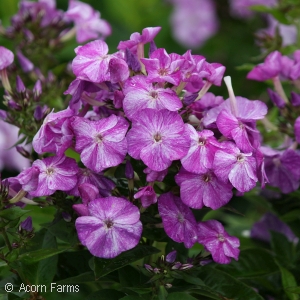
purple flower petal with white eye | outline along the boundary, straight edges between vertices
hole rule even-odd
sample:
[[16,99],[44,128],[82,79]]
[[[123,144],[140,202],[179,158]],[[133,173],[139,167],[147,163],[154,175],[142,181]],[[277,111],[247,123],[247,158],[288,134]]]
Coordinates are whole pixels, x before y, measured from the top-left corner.
[[96,199],[89,203],[88,207],[90,216],[78,217],[75,224],[79,239],[83,245],[85,245],[91,253],[95,256],[103,258],[114,258],[123,252],[133,248],[139,243],[142,231],[142,223],[139,221],[140,215],[138,208],[128,201],[124,199],[115,197],[108,197],[106,198]]
[[80,46],[75,49],[76,55],[72,63],[72,68],[74,73],[78,78],[78,79],[91,81],[97,83],[110,80],[109,67],[109,61],[112,55],[108,55],[108,47],[105,42],[100,40],[96,40],[89,43],[83,46]]
[[230,263],[232,257],[236,260],[238,260],[239,252],[240,252],[238,248],[240,245],[239,239],[228,235],[221,223],[215,220],[208,220],[210,221],[202,222],[198,223],[198,242],[204,245],[205,249],[210,252],[214,261],[221,264],[226,264]]
[[203,173],[212,168],[213,161],[215,153],[221,146],[213,135],[213,132],[209,130],[204,130],[200,132],[197,132],[194,127],[187,123],[187,132],[189,133],[191,141],[191,145],[189,150],[186,156],[181,159],[181,162],[183,166],[187,171],[198,174]]
[[147,108],[152,108],[157,110],[166,109],[172,111],[177,111],[182,107],[182,103],[176,93],[172,89],[157,88],[147,81],[145,76],[141,76],[137,75],[139,76],[135,76],[134,83],[137,84],[136,88],[131,90],[127,93],[125,93],[125,97],[123,101],[123,106],[125,113],[128,118],[134,118],[134,115],[139,113],[140,110]]
[[189,135],[186,132],[186,125],[184,124],[182,119],[177,113],[164,110],[157,111],[157,110],[146,108],[136,115],[133,121],[132,126],[127,135],[128,145],[128,151],[129,155],[136,159],[140,159],[150,168],[155,171],[162,171],[166,169],[171,165],[172,161],[180,159],[187,154],[190,143]]
[[191,210],[184,204],[182,202],[179,197],[174,196],[172,193],[167,193],[161,195],[158,200],[158,207],[159,213],[162,219],[165,231],[170,238],[179,243],[183,242],[186,248],[191,248],[197,240],[197,224],[194,216]]
[[256,173],[256,160],[251,154],[247,154],[241,153],[238,148],[235,147],[230,149],[230,154],[222,150],[218,150],[215,155],[213,166],[214,173],[225,183],[228,179],[231,183],[238,191],[242,192],[246,192],[254,188],[258,179]]
[[208,170],[202,174],[194,174],[187,171],[182,168],[179,173],[175,177],[175,181],[180,187],[180,195],[183,203],[192,208],[196,209],[200,209],[204,206],[210,207],[215,210],[225,205],[229,202],[232,197],[232,185],[228,183],[225,183],[218,179],[212,171]]
[[2,70],[6,68],[10,65],[11,65],[14,59],[14,55],[13,52],[6,48],[2,46],[0,46],[0,70]]
[[167,53],[165,49],[161,48],[153,52],[149,59],[142,58],[141,61],[145,66],[148,73],[148,80],[151,82],[164,82],[166,81],[172,84],[178,86],[181,80],[180,67],[184,64],[185,60],[182,57],[178,58],[176,57],[173,61],[172,59],[173,57]]
[[30,195],[36,197],[40,196],[44,196],[53,194],[56,190],[67,191],[73,188],[77,183],[77,176],[78,168],[77,164],[75,160],[64,156],[51,156],[53,157],[48,157],[42,160],[36,160],[32,166],[38,168],[40,172],[38,186],[36,190],[30,192]]
[[110,117],[96,121],[90,121],[84,118],[76,117],[72,123],[73,130],[76,138],[76,144],[75,149],[80,153],[81,159],[84,165],[95,172],[99,172],[107,168],[120,164],[125,158],[127,151],[127,143],[125,135],[129,124],[124,118],[111,115]]

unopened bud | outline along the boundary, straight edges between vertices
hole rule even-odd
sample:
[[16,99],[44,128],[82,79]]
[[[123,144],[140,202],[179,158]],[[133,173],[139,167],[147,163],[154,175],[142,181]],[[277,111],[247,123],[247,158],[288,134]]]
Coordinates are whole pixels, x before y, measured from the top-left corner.
[[125,171],[125,177],[128,179],[133,179],[134,177],[134,172],[131,162],[128,160],[126,160]]
[[34,68],[34,66],[32,62],[27,58],[26,58],[20,50],[18,50],[17,53],[17,58],[22,69],[25,73],[28,72],[32,71]]
[[42,93],[42,87],[40,79],[39,81],[38,79],[33,88],[34,99],[35,101],[39,98]]
[[33,227],[32,226],[32,219],[31,217],[27,217],[24,221],[20,223],[20,227],[24,230],[28,231],[28,232],[32,231]]
[[157,47],[153,39],[150,43],[149,52],[148,53],[149,57],[150,57],[152,53],[156,50],[157,50]]
[[140,72],[141,70],[141,68],[140,63],[135,55],[127,48],[126,47],[125,55],[125,59],[127,64],[129,68],[135,72]]
[[23,148],[25,147],[20,146],[16,146],[16,150],[23,156],[26,158],[29,158],[30,157],[30,153]]
[[26,91],[26,89],[22,80],[18,75],[16,78],[16,89],[18,93],[21,93]]

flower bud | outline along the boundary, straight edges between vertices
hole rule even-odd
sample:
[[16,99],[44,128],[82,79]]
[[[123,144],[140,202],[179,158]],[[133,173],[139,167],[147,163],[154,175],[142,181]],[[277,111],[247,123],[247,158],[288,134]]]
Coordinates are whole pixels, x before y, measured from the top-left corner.
[[18,93],[21,93],[26,91],[26,89],[23,82],[21,78],[17,75],[16,82],[16,89]]
[[25,73],[28,72],[32,71],[34,69],[34,65],[33,64],[29,59],[24,56],[20,50],[18,50],[17,53],[17,58],[22,69]]
[[141,68],[140,63],[135,55],[127,48],[126,49],[125,54],[125,58],[126,62],[130,69],[134,71],[135,72],[140,72],[141,70]]
[[20,223],[20,227],[25,230],[29,232],[32,231],[33,227],[32,226],[32,219],[31,217],[27,217],[24,221]]

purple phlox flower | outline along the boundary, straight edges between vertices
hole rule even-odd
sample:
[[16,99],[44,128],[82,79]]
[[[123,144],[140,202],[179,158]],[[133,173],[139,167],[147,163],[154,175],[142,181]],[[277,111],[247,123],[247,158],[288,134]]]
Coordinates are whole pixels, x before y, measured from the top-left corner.
[[34,64],[26,57],[25,57],[21,51],[22,50],[17,50],[17,58],[22,69],[25,73],[32,71],[34,68]]
[[194,173],[200,174],[201,173],[205,173],[207,170],[212,168],[214,156],[215,152],[222,147],[220,143],[215,139],[213,132],[209,130],[205,130],[197,132],[194,127],[187,123],[187,131],[190,137],[191,141],[190,147],[188,152],[186,156],[181,159],[182,166],[188,171]]
[[[15,147],[12,147],[17,141],[23,137],[23,135],[19,135],[19,129],[15,126],[0,120],[0,170],[4,169],[4,168],[12,170],[18,170],[20,171],[30,166],[30,161],[19,153],[18,152]],[[26,147],[27,150],[30,150],[30,147]]]
[[148,74],[147,80],[151,82],[164,82],[166,81],[176,86],[180,83],[181,79],[180,68],[185,63],[185,59],[178,55],[168,54],[165,49],[159,48],[151,54],[150,59],[142,58],[141,61],[144,64]]
[[279,51],[275,51],[271,53],[265,58],[264,62],[256,66],[248,73],[247,78],[250,79],[258,81],[263,81],[274,78],[275,77],[279,75],[281,71],[281,54]]
[[282,58],[282,69],[281,73],[283,76],[283,77],[291,80],[295,80],[299,79],[300,75],[300,67],[299,50],[294,52],[294,60],[288,57],[284,56]]
[[191,210],[182,202],[180,198],[175,196],[169,192],[160,196],[158,200],[158,208],[160,216],[161,216],[165,232],[174,241],[179,243],[183,242],[186,248],[191,248],[197,240],[197,224],[194,216]]
[[[111,195],[111,191],[115,188],[115,184],[113,181],[106,177],[101,173],[96,173],[89,169],[85,168],[80,168],[77,174],[77,185],[71,190],[67,193],[75,196],[79,196],[80,195],[80,191],[79,186],[84,184],[88,184],[92,185],[99,190],[98,191],[98,192],[101,197],[106,197]],[[95,196],[94,199],[96,198]]]
[[291,104],[295,107],[300,106],[300,95],[294,92],[291,92]]
[[147,174],[146,180],[148,181],[146,182],[152,182],[157,181],[162,182],[166,175],[167,175],[168,171],[168,169],[167,169],[160,171],[155,171],[147,167],[147,168],[142,171],[146,174]]
[[300,182],[300,155],[296,151],[292,149],[288,149],[284,151],[280,151],[266,147],[261,147],[261,151],[262,151],[265,157],[265,171],[270,185],[277,187],[282,191],[280,192],[287,194],[298,189]]
[[278,107],[279,108],[284,108],[286,103],[285,102],[277,93],[272,90],[273,89],[268,88],[267,91],[270,98],[274,105]]
[[225,230],[221,223],[215,220],[211,220],[207,221],[198,223],[198,242],[204,245],[205,249],[210,252],[214,261],[221,264],[227,264],[231,262],[231,257],[238,261],[239,252],[240,252],[238,248],[240,245],[239,239],[235,237],[230,236]]
[[246,192],[254,188],[258,180],[257,175],[257,169],[256,160],[251,153],[241,153],[240,150],[229,142],[227,142],[228,147],[223,150],[218,150],[215,154],[213,165],[214,172],[223,182],[227,182],[228,178],[231,183],[238,191],[242,192]]
[[212,170],[206,170],[205,173],[195,174],[187,171],[182,167],[180,171],[175,177],[175,181],[180,187],[180,195],[183,203],[192,208],[200,209],[204,206],[210,207],[215,210],[225,205],[229,202],[232,197],[232,184],[222,182],[218,177],[216,177]]
[[85,216],[89,215],[88,207],[88,203],[89,203],[97,198],[99,198],[99,191],[97,187],[95,185],[85,182],[86,183],[77,184],[78,191],[80,196],[82,200],[82,204],[74,204],[72,207],[76,212],[79,216]]
[[205,78],[208,82],[217,86],[220,86],[222,81],[222,79],[226,69],[225,66],[222,65],[218,63],[209,63],[205,61],[203,65],[203,68],[199,75],[201,77]]
[[265,242],[270,242],[271,240],[271,236],[270,231],[274,231],[280,233],[284,235],[288,238],[288,240],[292,242],[293,241],[298,240],[298,239],[287,224],[282,221],[275,215],[273,213],[267,212],[267,213],[263,215],[261,219],[255,223],[254,223],[250,234],[251,238],[261,240]]
[[52,112],[48,114],[39,130],[35,136],[34,136],[32,144],[34,149],[37,153],[41,154],[45,152],[50,152],[62,154],[72,143],[73,134],[69,128],[69,118],[74,115],[74,111],[68,108],[68,109],[55,113]]
[[166,255],[165,260],[169,263],[174,263],[177,255],[177,251],[175,250],[174,250],[170,252]]
[[2,46],[0,46],[0,70],[2,70],[6,68],[10,65],[11,65],[14,59],[14,55],[13,52],[6,48]]
[[96,11],[89,5],[80,1],[70,0],[68,9],[65,13],[65,18],[74,22],[75,26],[76,34],[76,39],[78,43],[83,43],[87,41],[101,38],[103,39],[110,35],[112,30],[110,24],[105,20],[101,19],[99,11]]
[[127,80],[130,74],[129,72],[129,68],[127,64],[123,59],[115,57],[114,57],[110,59],[109,63],[109,67],[110,79],[111,83],[118,83]]
[[83,46],[78,46],[75,50],[76,56],[72,63],[72,69],[74,73],[78,79],[85,80],[93,82],[98,83],[110,80],[109,65],[109,61],[111,57],[108,53],[108,46],[104,41],[100,40],[96,40],[91,42],[90,42]]
[[188,151],[190,143],[189,135],[187,133],[186,128],[187,128],[182,119],[176,112],[172,112],[165,110],[158,111],[153,109],[146,108],[136,115],[131,128],[127,135],[128,143],[128,153],[135,159],[140,159],[151,169],[155,171],[162,171],[166,169],[171,165],[172,161],[180,159],[186,155]]
[[213,1],[205,0],[169,0],[174,4],[174,8],[173,12],[171,16],[171,21],[173,36],[179,43],[188,48],[195,48],[200,47],[211,37],[218,31],[219,24],[214,3]]
[[32,226],[32,219],[31,217],[27,217],[25,220],[20,223],[20,227],[24,230],[28,231],[28,232],[32,231],[33,227]]
[[36,190],[30,192],[30,195],[36,197],[43,196],[52,195],[56,190],[67,191],[75,187],[77,183],[77,178],[78,168],[77,164],[75,160],[71,158],[63,156],[51,156],[53,157],[48,157],[42,160],[35,160],[32,166],[39,169],[39,177],[38,186]]
[[76,117],[72,123],[73,130],[75,134],[76,142],[75,148],[80,154],[81,159],[84,165],[95,172],[99,172],[110,167],[119,165],[124,159],[127,153],[127,141],[125,135],[129,125],[127,121],[122,117],[118,117],[112,114],[110,117],[96,121],[90,121],[84,118]]
[[134,118],[134,115],[139,113],[142,109],[148,108],[152,108],[157,110],[166,109],[172,111],[177,111],[182,107],[182,103],[176,93],[176,92],[168,88],[166,89],[153,86],[154,84],[147,82],[147,77],[136,75],[133,80],[130,80],[129,84],[135,84],[136,89],[127,88],[125,94],[125,97],[123,101],[123,106],[126,116],[130,119]]
[[202,71],[205,60],[205,57],[204,57],[200,55],[193,55],[191,54],[191,50],[188,50],[187,52],[182,55],[182,58],[186,59],[185,60],[185,61],[181,68],[181,80],[184,82],[189,82],[198,83],[198,82],[202,83],[202,77],[199,76],[199,73]]
[[89,203],[88,208],[89,212],[89,216],[84,216],[77,218],[75,224],[79,239],[82,244],[88,248],[92,255],[103,258],[113,258],[125,251],[134,248],[139,242],[142,231],[142,224],[139,219],[140,215],[138,208],[128,201],[124,199],[115,197],[108,197],[106,198],[96,199]]
[[132,34],[131,33],[130,40],[120,42],[117,48],[119,50],[124,50],[124,51],[128,48],[132,53],[136,55],[140,58],[144,57],[144,47],[143,49],[144,44],[151,42],[159,32],[161,29],[161,27],[147,27],[142,30],[142,34],[136,32]]
[[22,171],[18,176],[10,178],[8,180],[10,184],[17,184],[21,185],[22,189],[25,191],[29,192],[34,191],[36,190],[38,186],[38,182],[40,171],[38,167],[32,166]]
[[152,186],[147,186],[139,189],[138,191],[134,196],[135,199],[140,199],[143,207],[147,208],[148,207],[152,204],[156,203],[157,201],[157,197],[155,192]]

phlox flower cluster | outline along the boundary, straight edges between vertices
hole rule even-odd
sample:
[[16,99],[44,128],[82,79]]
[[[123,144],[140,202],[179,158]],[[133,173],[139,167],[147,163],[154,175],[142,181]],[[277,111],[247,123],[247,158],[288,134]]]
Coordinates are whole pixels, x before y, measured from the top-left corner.
[[[213,220],[202,222],[197,220],[192,209],[208,208],[215,210],[225,205],[231,200],[234,191],[245,193],[254,188],[259,181],[263,187],[267,180],[265,172],[264,150],[261,146],[262,139],[255,122],[264,118],[268,108],[263,102],[234,95],[230,77],[224,77],[230,97],[226,100],[207,91],[212,85],[221,86],[225,67],[218,63],[210,63],[203,56],[192,54],[190,50],[183,54],[169,53],[163,48],[158,48],[153,41],[161,27],[149,27],[138,33],[133,33],[128,40],[119,43],[117,52],[110,54],[107,44],[102,40],[96,40],[76,48],[72,68],[76,77],[65,92],[70,98],[69,107],[61,111],[48,113],[32,142],[33,149],[39,156],[32,165],[17,176],[8,180],[15,191],[24,191],[30,198],[54,195],[59,190],[70,197],[74,196],[82,198],[82,203],[74,202],[73,208],[78,216],[75,223],[79,240],[95,257],[112,258],[127,250],[134,248],[140,241],[144,224],[140,219],[140,214],[146,212],[150,206],[159,213],[162,227],[169,238],[190,248],[197,242],[202,244],[216,262],[226,264],[233,258],[237,260],[239,253],[239,240],[227,234],[220,222]],[[129,190],[128,197],[119,193],[117,179],[112,176],[118,166],[124,166]],[[173,193],[167,188],[156,194],[156,182],[164,182],[165,176],[171,176],[178,191]],[[81,14],[76,1],[71,1],[67,14],[70,19]],[[68,148],[77,153],[76,160],[68,156]],[[144,52],[144,44],[150,44],[148,58]],[[143,174],[136,168],[137,163],[143,166]],[[146,182],[140,180],[146,173]],[[286,162],[284,156],[277,159]],[[2,65],[7,68],[5,58]]]

